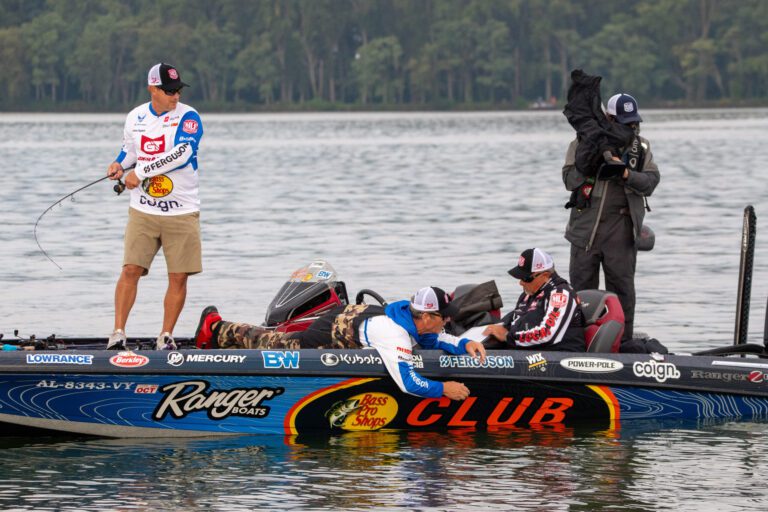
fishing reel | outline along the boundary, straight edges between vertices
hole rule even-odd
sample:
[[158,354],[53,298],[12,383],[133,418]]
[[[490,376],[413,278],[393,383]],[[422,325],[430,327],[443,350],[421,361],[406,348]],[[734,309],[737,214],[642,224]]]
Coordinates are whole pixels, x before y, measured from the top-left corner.
[[126,187],[122,180],[118,179],[113,188],[114,192],[118,195],[119,195],[124,191]]

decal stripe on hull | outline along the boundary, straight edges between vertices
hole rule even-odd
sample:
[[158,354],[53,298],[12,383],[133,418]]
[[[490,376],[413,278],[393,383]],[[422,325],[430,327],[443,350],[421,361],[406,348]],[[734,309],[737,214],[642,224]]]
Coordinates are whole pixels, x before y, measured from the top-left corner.
[[609,387],[605,386],[589,385],[587,386],[604,400],[609,410],[609,417],[611,424],[611,428],[614,429],[619,427],[620,413],[620,407],[617,399]]

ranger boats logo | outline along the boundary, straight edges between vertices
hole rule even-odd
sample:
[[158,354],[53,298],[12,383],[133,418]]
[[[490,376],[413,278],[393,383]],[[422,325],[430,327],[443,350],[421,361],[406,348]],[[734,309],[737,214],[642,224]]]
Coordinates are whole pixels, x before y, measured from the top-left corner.
[[120,352],[116,355],[111,357],[109,361],[112,365],[125,368],[136,368],[148,364],[149,358],[145,356],[126,351],[127,352]]
[[635,362],[633,365],[633,372],[636,377],[653,377],[657,382],[662,383],[669,379],[679,379],[681,375],[679,371],[673,363],[661,362],[654,360],[643,362]]
[[218,390],[210,389],[208,382],[200,380],[190,380],[164,385],[160,389],[164,396],[152,414],[153,419],[162,420],[168,415],[176,419],[181,419],[195,412],[204,411],[211,420],[221,420],[231,416],[262,418],[268,416],[271,408],[262,403],[284,393],[284,388],[280,387],[235,388],[226,390]]
[[575,358],[567,358],[560,361],[562,367],[572,371],[588,373],[609,373],[619,371],[623,368],[623,364],[619,361],[601,358],[595,358],[577,357]]

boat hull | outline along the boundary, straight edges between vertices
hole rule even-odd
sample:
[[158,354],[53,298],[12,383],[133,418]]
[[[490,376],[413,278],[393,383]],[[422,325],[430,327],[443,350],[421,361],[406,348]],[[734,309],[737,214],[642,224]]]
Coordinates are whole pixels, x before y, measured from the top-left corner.
[[427,350],[416,353],[416,367],[423,376],[440,380],[458,380],[470,387],[470,397],[462,403],[443,398],[423,398],[405,394],[396,387],[374,351],[269,351],[247,350],[217,351],[182,350],[171,352],[142,351],[121,353],[103,351],[17,352],[0,354],[0,433],[17,434],[20,427],[112,437],[167,437],[267,434],[331,433],[387,429],[420,430],[480,429],[489,430],[538,426],[557,429],[586,423],[602,428],[617,428],[622,422],[645,419],[760,418],[768,416],[768,366],[758,359],[614,354],[571,354],[552,352],[493,351],[484,365],[466,356],[453,356]]

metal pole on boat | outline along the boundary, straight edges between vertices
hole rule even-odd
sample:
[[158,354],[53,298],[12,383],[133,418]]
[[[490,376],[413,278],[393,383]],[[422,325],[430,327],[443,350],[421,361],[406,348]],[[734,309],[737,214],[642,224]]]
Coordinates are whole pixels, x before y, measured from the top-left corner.
[[756,231],[756,216],[752,205],[748,205],[744,210],[739,273],[734,339],[734,345],[747,344],[751,289],[754,259],[754,254]]

